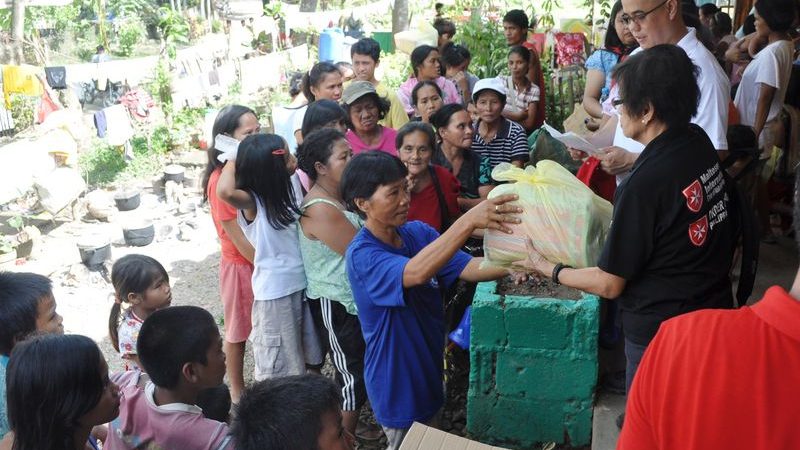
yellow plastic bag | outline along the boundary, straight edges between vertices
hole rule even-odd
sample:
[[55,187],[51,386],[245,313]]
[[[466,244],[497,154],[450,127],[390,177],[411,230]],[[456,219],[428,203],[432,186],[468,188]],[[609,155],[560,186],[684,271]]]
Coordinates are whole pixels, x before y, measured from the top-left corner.
[[529,166],[523,170],[508,163],[501,163],[492,170],[492,176],[495,180],[512,182],[498,186],[489,193],[489,199],[505,194],[516,194],[520,197],[516,204],[523,208],[522,224],[510,226],[515,231],[512,235],[488,229],[484,238],[485,263],[498,266],[509,267],[515,262],[527,258],[526,239],[530,237],[535,248],[548,260],[555,263],[560,262],[577,268],[595,266],[605,241],[612,216],[612,204],[596,195],[585,185],[567,170],[557,163],[549,160],[542,160],[535,167]]

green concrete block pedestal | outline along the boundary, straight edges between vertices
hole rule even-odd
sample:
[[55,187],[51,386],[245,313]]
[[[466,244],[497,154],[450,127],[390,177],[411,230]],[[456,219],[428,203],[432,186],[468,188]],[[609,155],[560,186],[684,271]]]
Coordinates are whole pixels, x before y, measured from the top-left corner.
[[471,364],[467,410],[467,429],[471,436],[481,441],[514,448],[531,448],[541,442],[553,442],[575,446],[587,445],[591,439],[593,398],[598,371],[597,338],[599,315],[599,300],[597,296],[585,294],[581,300],[570,300],[498,295],[495,281],[478,284],[472,308],[470,350]]

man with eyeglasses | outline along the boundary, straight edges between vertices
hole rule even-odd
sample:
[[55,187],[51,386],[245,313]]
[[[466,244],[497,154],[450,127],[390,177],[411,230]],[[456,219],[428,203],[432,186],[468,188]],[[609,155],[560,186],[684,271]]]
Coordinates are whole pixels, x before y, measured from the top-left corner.
[[[686,27],[681,11],[682,7],[680,0],[622,0],[623,12],[622,19],[640,45],[631,55],[660,44],[673,44],[682,48],[698,68],[697,81],[701,94],[697,112],[691,121],[704,129],[723,160],[727,155],[728,145],[726,135],[729,100],[729,80],[711,52],[698,40],[695,28]],[[606,127],[616,127],[610,147],[602,149],[598,157],[604,170],[612,175],[616,175],[618,184],[625,178],[644,147],[640,143],[625,137],[615,115],[606,123]],[[615,85],[609,95],[609,101],[613,102],[619,95]]]

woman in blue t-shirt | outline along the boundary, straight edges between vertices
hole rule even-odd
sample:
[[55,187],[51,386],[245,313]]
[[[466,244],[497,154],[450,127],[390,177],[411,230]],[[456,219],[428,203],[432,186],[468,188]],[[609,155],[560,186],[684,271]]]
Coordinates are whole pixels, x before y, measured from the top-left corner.
[[621,1],[617,0],[614,4],[611,11],[603,48],[596,50],[586,61],[585,65],[587,73],[583,102],[584,108],[589,115],[596,119],[601,119],[604,113],[609,114],[610,110],[604,112],[602,104],[606,99],[610,91],[612,81],[611,76],[613,67],[638,46],[636,40],[622,20],[622,8]]
[[348,208],[365,219],[365,225],[354,237],[346,252],[346,269],[358,311],[366,346],[364,376],[367,392],[377,420],[387,434],[389,449],[397,449],[414,421],[429,423],[435,420],[444,403],[442,373],[445,327],[441,293],[459,278],[474,282],[500,278],[508,274],[504,268],[480,268],[481,258],[473,258],[459,249],[475,230],[490,228],[510,232],[505,223],[520,223],[512,214],[521,213],[521,208],[506,203],[516,200],[516,196],[507,195],[484,201],[464,214],[441,236],[431,227],[419,221],[407,222],[410,198],[405,165],[396,157],[376,151],[356,155],[347,166],[343,175],[341,191]]

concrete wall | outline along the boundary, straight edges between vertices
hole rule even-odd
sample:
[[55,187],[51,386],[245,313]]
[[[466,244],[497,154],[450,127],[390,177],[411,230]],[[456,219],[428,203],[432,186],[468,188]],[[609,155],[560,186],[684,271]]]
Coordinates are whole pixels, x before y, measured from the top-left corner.
[[467,413],[467,431],[480,441],[516,448],[530,448],[540,442],[568,443],[574,446],[587,445],[591,437],[593,396],[598,372],[597,351],[597,335],[599,315],[599,298],[584,294],[583,300],[534,299],[529,297],[496,295],[496,282],[479,284],[473,303],[470,344],[471,366]]

